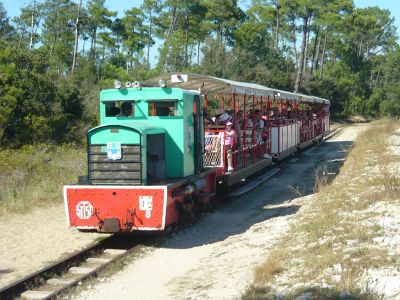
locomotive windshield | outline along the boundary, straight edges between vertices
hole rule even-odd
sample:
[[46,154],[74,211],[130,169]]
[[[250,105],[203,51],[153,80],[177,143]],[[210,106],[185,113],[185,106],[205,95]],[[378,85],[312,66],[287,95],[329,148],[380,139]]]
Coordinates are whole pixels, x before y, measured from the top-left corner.
[[178,107],[177,105],[178,101],[176,100],[159,100],[155,101],[153,100],[149,100],[148,103],[148,115],[151,116],[178,116]]
[[135,116],[134,101],[108,101],[106,102],[105,103],[106,113],[106,117],[131,117]]

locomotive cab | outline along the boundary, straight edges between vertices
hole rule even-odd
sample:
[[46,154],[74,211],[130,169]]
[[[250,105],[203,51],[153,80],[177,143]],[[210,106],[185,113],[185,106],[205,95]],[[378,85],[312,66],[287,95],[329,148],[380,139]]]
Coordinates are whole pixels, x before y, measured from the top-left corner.
[[[125,184],[148,185],[189,176],[202,171],[201,149],[204,134],[203,130],[202,119],[195,110],[200,106],[200,98],[197,93],[175,88],[149,88],[135,89],[115,89],[102,91],[100,98],[100,119],[101,125],[89,131],[88,136],[88,159],[89,167],[88,178],[90,184]],[[132,108],[129,115],[124,114],[124,104],[129,104]],[[115,152],[114,157],[110,154]],[[96,160],[100,158],[102,162]]]

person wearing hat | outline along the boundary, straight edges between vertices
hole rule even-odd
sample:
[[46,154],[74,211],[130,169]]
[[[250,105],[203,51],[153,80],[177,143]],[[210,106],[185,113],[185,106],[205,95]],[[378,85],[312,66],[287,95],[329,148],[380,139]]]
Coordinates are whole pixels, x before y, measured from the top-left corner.
[[227,122],[231,120],[231,116],[230,115],[226,113],[222,113],[217,119],[216,117],[216,125],[223,125],[227,123]]
[[228,172],[232,172],[234,169],[232,163],[232,151],[234,144],[236,134],[234,130],[232,129],[233,123],[228,119],[225,124],[226,128],[225,133],[225,140],[224,142],[227,155],[227,162],[228,166],[227,170]]

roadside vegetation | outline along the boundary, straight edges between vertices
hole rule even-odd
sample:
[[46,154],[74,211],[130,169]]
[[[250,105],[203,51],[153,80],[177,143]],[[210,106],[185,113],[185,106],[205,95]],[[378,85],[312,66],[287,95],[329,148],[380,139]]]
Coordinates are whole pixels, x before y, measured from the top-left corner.
[[282,237],[276,248],[254,271],[254,281],[241,299],[293,299],[301,295],[314,299],[330,299],[349,298],[378,299],[382,297],[369,280],[372,274],[391,268],[400,262],[394,245],[388,245],[396,241],[390,236],[392,228],[385,223],[391,222],[390,217],[392,212],[400,207],[400,165],[398,158],[400,153],[398,149],[400,121],[387,119],[372,122],[358,138],[350,149],[342,149],[349,152],[347,158],[342,167],[338,164],[337,170],[316,170],[315,194],[304,201],[298,219],[292,223],[291,229],[286,236]]
[[62,146],[42,145],[26,146],[18,150],[6,150],[0,151],[0,184],[1,188],[0,199],[0,217],[12,213],[26,213],[35,208],[47,206],[55,204],[59,205],[63,202],[62,191],[62,187],[64,184],[76,182],[77,175],[86,174],[86,156],[84,148],[79,148],[69,145]]

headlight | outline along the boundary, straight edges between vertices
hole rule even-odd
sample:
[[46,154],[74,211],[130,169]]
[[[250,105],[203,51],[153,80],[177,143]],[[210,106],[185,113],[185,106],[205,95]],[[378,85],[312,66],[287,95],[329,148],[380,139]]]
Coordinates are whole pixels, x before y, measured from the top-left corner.
[[121,82],[119,80],[115,80],[114,82],[114,86],[116,89],[120,89],[121,87]]

